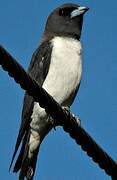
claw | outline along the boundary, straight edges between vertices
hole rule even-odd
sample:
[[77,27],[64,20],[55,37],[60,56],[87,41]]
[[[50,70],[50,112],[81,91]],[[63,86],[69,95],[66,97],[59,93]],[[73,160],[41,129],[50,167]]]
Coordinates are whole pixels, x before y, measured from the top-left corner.
[[50,123],[50,125],[51,123],[53,128],[56,132],[56,126],[55,122],[51,116],[50,117],[49,115],[48,120]]
[[74,114],[70,112],[70,108],[66,106],[61,107],[68,112],[68,113],[72,115],[72,117],[76,119],[77,124],[80,126],[81,125],[81,121],[79,117],[78,117]]

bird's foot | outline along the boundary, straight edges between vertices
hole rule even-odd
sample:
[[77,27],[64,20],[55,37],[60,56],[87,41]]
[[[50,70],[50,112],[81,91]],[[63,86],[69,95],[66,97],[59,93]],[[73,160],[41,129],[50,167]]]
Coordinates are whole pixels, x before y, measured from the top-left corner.
[[70,107],[66,106],[62,106],[62,108],[68,112],[70,112]]
[[[68,116],[69,118],[70,116],[71,121],[73,119],[77,124],[79,127],[81,125],[81,121],[79,117],[78,117],[74,114],[70,112],[70,107],[66,106],[62,106],[63,109],[67,112]],[[55,130],[56,130],[56,126],[58,126],[58,122],[57,124],[56,120],[54,120],[50,115],[47,120],[52,126],[54,129]]]
[[49,115],[48,120],[49,122],[52,126],[55,131],[56,131],[56,124],[54,119],[50,116]]
[[76,123],[80,126],[81,125],[81,121],[79,117],[74,114],[70,112],[70,108],[66,106],[61,107],[68,113],[70,117],[73,117],[76,121]]
[[78,125],[80,126],[81,125],[81,121],[79,117],[72,113],[73,118],[75,118]]

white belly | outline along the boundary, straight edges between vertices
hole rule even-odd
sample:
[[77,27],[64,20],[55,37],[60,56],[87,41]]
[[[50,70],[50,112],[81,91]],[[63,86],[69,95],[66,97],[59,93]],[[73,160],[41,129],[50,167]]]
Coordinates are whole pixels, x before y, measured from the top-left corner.
[[53,96],[56,101],[61,104],[64,104],[65,101],[68,100],[72,93],[73,94],[74,93],[81,79],[82,68],[81,51],[81,46],[80,41],[75,40],[71,38],[56,37],[52,40],[53,48],[52,53],[52,57],[48,74],[44,82],[43,87],[49,94]]

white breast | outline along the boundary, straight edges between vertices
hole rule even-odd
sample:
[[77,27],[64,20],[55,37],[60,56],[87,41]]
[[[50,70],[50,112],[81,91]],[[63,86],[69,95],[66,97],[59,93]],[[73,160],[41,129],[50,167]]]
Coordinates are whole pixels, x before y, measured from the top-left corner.
[[[71,38],[67,38],[57,37],[52,40],[52,43],[53,47],[52,52],[50,66],[48,74],[44,82],[43,87],[49,94],[53,96],[56,101],[60,104],[64,106],[70,106],[71,104],[71,95],[73,95],[78,86],[81,79],[82,68],[81,55],[81,46],[80,41],[75,40]],[[41,134],[45,133],[46,135],[48,132],[48,122],[46,121],[47,117],[47,115],[44,109],[40,107],[38,103],[35,102],[32,115],[31,117],[32,119],[30,126]]]
[[81,46],[80,41],[72,39],[72,38],[55,37],[52,41],[53,48],[52,51],[51,61],[49,71],[47,76],[44,82],[43,87],[49,94],[53,96],[58,103],[63,104],[64,104],[65,101],[68,100],[72,93],[74,93],[81,79],[82,68],[81,55]]

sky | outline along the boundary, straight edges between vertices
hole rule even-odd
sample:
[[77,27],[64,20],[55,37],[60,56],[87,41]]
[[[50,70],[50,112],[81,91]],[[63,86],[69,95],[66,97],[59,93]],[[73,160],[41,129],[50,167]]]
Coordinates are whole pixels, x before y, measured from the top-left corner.
[[[96,141],[115,160],[117,160],[117,145],[116,141],[117,133],[116,129],[117,125],[117,46],[117,9],[116,11],[117,4],[117,0],[109,1],[104,0],[93,1],[89,0],[75,1],[54,0],[54,1],[45,0],[41,1],[37,0],[9,0],[0,0],[0,44],[9,51],[26,70],[31,59],[32,54],[39,44],[43,32],[47,17],[52,10],[61,4],[69,2],[78,3],[81,5],[90,7],[89,12],[85,15],[81,41],[83,45],[83,73],[81,85],[79,91],[71,109],[73,113],[80,117],[82,126]],[[42,143],[38,159],[36,172],[34,180],[88,180],[86,179],[95,180],[110,180],[111,178],[105,174],[105,172],[87,156],[69,135],[65,133],[61,127],[58,127],[56,131],[52,130]],[[14,180],[18,179],[18,174],[14,174],[8,170],[15,144],[17,135],[19,129],[24,91],[14,81],[7,73],[0,68],[0,160],[1,164],[0,169],[0,179],[10,180]]]

